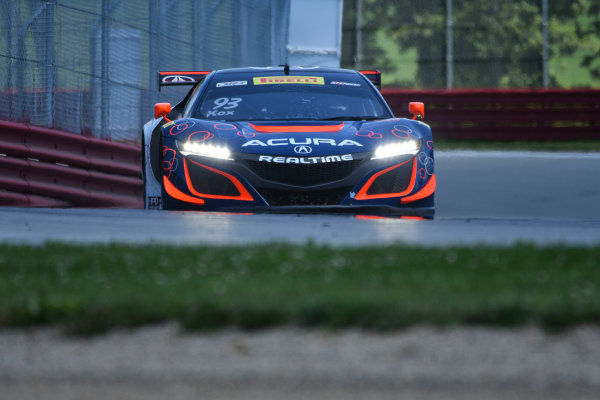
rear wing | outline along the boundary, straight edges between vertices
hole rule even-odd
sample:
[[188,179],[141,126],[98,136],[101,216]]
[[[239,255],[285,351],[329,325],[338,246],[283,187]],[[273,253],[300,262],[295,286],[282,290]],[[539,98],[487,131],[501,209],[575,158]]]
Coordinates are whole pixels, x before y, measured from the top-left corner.
[[[158,76],[159,89],[164,86],[189,85],[193,85],[202,80],[213,71],[159,71]],[[359,72],[369,79],[378,90],[381,90],[381,72],[378,70],[360,70]]]
[[378,70],[359,70],[359,72],[369,79],[374,86],[379,90],[381,90],[381,72]]
[[203,80],[206,76],[213,71],[159,71],[158,74],[158,85],[159,89],[164,86],[189,85],[193,85]]

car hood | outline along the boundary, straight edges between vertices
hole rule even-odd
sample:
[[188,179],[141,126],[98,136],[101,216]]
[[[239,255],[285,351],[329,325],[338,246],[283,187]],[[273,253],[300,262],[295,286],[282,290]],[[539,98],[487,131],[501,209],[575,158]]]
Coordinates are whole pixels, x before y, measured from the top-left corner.
[[368,152],[372,151],[379,145],[386,142],[413,139],[422,139],[429,128],[425,123],[402,118],[372,121],[332,121],[238,122],[234,123],[191,119],[182,119],[163,125],[163,135],[181,141],[204,142],[216,145],[225,145],[233,152],[240,152],[252,154],[283,155],[311,155],[316,156]]

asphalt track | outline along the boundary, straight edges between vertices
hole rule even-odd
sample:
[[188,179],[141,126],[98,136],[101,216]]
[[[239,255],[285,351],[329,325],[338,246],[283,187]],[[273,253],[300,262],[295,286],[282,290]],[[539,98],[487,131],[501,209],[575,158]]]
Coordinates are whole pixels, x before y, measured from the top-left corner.
[[419,220],[395,218],[372,218],[350,215],[292,215],[260,214],[252,215],[193,212],[172,212],[118,209],[38,209],[0,208],[0,242],[37,244],[49,241],[63,241],[79,243],[105,243],[109,242],[199,244],[240,244],[277,241],[304,243],[308,241],[336,245],[399,243],[431,245],[476,244],[480,243],[505,245],[517,242],[531,242],[541,244],[561,243],[591,245],[600,243],[600,153],[467,151],[437,151],[435,165],[438,185],[436,193],[436,216],[434,220]]

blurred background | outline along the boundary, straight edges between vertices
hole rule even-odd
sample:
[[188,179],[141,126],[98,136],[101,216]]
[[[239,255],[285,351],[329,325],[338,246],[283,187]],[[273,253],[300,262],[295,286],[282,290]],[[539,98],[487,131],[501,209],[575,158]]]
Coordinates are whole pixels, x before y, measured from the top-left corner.
[[466,1],[448,0],[345,0],[344,6],[342,66],[352,68],[378,67],[382,72],[384,86],[402,88],[536,88],[540,87],[561,88],[600,88],[600,3],[596,0],[473,0]]
[[182,93],[170,90],[159,92],[156,72],[160,70],[209,70],[226,67],[279,65],[283,64],[339,66],[350,68],[377,68],[383,71],[383,87],[406,89],[539,88],[600,88],[600,2],[594,0],[351,0],[0,0],[0,120],[19,121],[95,137],[137,143],[142,124],[152,117],[152,105],[158,101],[177,102]]

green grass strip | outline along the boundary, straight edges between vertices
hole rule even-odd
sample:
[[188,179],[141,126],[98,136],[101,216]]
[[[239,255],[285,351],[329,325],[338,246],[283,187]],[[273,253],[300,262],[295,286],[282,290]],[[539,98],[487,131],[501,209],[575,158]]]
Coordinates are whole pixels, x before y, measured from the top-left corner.
[[285,325],[332,328],[357,327],[380,330],[395,329],[422,323],[438,325],[475,324],[510,326],[532,323],[551,328],[562,328],[582,323],[600,323],[600,247],[539,247],[524,244],[511,247],[481,247],[426,248],[395,245],[378,247],[340,248],[309,244],[303,245],[267,244],[263,245],[219,247],[199,246],[181,247],[157,245],[140,246],[116,245],[103,246],[54,244],[40,246],[0,245],[0,327],[21,327],[52,324],[60,326],[71,332],[85,334],[102,332],[119,327],[133,327],[165,321],[177,321],[190,330],[206,330],[227,327],[254,329]]

